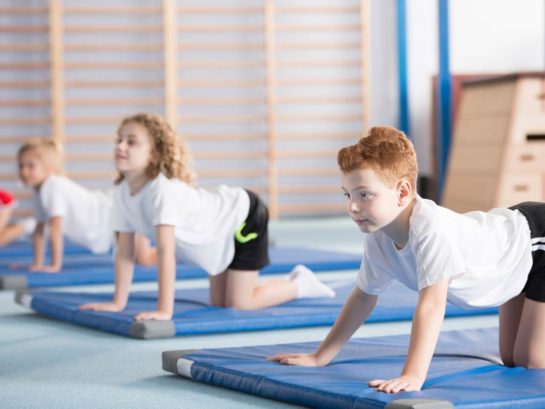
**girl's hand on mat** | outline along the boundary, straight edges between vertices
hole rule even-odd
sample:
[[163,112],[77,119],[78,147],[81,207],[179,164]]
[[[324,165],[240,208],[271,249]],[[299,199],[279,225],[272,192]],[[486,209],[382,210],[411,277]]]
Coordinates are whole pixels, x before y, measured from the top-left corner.
[[172,318],[172,313],[159,311],[151,311],[147,312],[142,312],[134,316],[134,320],[138,321],[143,320],[171,320]]
[[369,381],[369,386],[375,387],[377,391],[388,393],[397,393],[403,391],[416,391],[420,390],[424,382],[424,380],[414,376],[403,375],[399,377],[388,380],[375,380]]
[[269,361],[275,361],[285,365],[304,366],[323,366],[327,364],[327,362],[324,362],[318,358],[318,356],[314,353],[310,354],[292,353],[281,353],[265,358]]
[[80,311],[81,310],[98,311],[107,312],[118,312],[123,310],[123,307],[120,306],[112,302],[113,303],[93,303],[83,304],[79,306]]
[[61,270],[61,266],[47,265],[31,265],[29,269],[30,271],[48,273],[57,273]]

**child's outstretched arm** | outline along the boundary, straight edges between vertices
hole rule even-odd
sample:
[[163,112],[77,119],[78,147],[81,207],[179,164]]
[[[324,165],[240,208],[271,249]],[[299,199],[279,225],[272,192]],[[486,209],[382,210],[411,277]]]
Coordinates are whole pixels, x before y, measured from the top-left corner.
[[45,222],[38,222],[35,229],[34,233],[32,234],[33,254],[33,262],[30,268],[31,270],[33,266],[39,266],[43,265],[44,260],[45,256],[45,252],[46,244],[44,234],[45,236]]
[[148,312],[141,312],[135,316],[135,320],[153,319],[156,320],[170,320],[173,314],[174,300],[174,288],[176,272],[175,239],[174,226],[168,225],[160,225],[156,227],[157,245],[158,281],[159,289],[157,310]]
[[49,230],[49,237],[51,256],[51,263],[48,265],[43,265],[45,249],[44,228],[43,223],[40,230],[40,234],[34,238],[34,260],[33,264],[30,268],[31,271],[37,271],[51,273],[56,273],[60,271],[62,266],[64,246],[63,241],[62,216],[51,217],[49,221],[50,232]]
[[445,313],[449,278],[420,291],[417,305],[413,318],[408,354],[400,377],[388,380],[371,380],[369,385],[387,393],[396,393],[402,391],[411,391],[420,390],[425,380],[429,366],[431,362]]
[[6,208],[0,208],[0,237],[4,231],[7,227],[8,226],[10,217],[11,217],[12,210],[11,206]]
[[4,246],[10,243],[15,240],[21,236],[25,233],[25,229],[21,223],[10,223],[10,219],[12,215],[13,211],[12,207],[6,207],[4,208],[0,208],[0,246]]
[[325,339],[314,353],[309,354],[293,353],[283,353],[268,357],[267,360],[276,361],[288,365],[315,366],[323,366],[328,364],[337,354],[354,333],[362,324],[366,320],[373,310],[378,300],[378,296],[367,294],[357,287],[352,292],[340,313],[334,325]]
[[117,232],[117,245],[115,257],[115,289],[113,301],[109,303],[94,303],[84,304],[79,307],[83,310],[102,311],[108,311],[115,312],[123,310],[126,306],[129,295],[129,289],[132,282],[134,266],[134,233],[122,232]]

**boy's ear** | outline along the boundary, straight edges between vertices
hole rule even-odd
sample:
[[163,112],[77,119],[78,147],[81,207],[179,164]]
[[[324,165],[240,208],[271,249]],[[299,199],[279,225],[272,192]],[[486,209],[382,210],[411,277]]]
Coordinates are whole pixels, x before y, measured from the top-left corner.
[[413,194],[412,190],[412,186],[406,178],[402,178],[398,183],[397,189],[398,191],[398,197],[399,201],[398,202],[399,206],[404,206],[408,204],[412,199]]

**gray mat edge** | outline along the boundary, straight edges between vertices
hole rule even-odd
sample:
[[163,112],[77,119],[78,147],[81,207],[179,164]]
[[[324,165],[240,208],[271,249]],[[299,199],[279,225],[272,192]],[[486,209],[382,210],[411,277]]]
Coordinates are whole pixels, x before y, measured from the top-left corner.
[[385,407],[385,409],[452,409],[454,408],[453,404],[449,401],[440,400],[422,399],[399,399],[389,402]]
[[184,350],[178,350],[162,351],[162,368],[167,372],[173,373],[178,375],[177,367],[177,363],[180,358],[188,354],[199,351],[198,349],[188,349]]
[[26,275],[19,275],[15,274],[13,275],[8,275],[0,277],[0,289],[7,290],[11,290],[28,289],[28,279]]
[[142,339],[146,339],[167,338],[175,336],[175,326],[172,320],[164,321],[166,320],[146,320],[142,321],[137,321],[133,322],[129,330],[129,335],[132,337]]
[[14,301],[18,304],[22,306],[27,308],[31,308],[32,292],[24,289],[17,289],[14,296]]

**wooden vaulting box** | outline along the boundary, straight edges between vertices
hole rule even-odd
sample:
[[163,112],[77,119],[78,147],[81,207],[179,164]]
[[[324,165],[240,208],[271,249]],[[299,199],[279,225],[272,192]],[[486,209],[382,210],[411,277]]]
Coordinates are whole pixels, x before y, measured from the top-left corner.
[[459,212],[475,210],[488,210],[494,207],[507,207],[522,201],[545,201],[545,72],[517,74],[463,83],[460,105],[456,121],[443,202],[444,206]]

